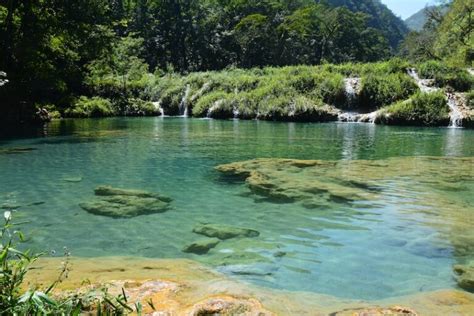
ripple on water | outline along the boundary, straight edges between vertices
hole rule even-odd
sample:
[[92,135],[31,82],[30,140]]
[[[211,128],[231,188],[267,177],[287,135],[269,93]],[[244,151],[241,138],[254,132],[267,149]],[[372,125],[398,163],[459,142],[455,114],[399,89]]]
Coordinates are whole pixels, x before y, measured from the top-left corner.
[[[280,289],[309,291],[356,299],[377,299],[455,286],[452,274],[452,264],[468,262],[474,255],[474,222],[472,212],[474,185],[473,180],[474,132],[467,130],[454,134],[442,129],[410,129],[337,124],[293,124],[260,122],[166,119],[84,120],[55,123],[48,128],[49,136],[45,139],[9,139],[1,148],[36,148],[18,155],[0,155],[0,202],[15,207],[14,217],[29,220],[24,229],[33,237],[29,246],[43,250],[69,248],[74,255],[89,257],[122,255],[156,258],[191,258],[218,268],[237,278]],[[173,199],[168,212],[127,218],[110,218],[87,213],[78,206],[93,197],[93,189],[100,185],[157,192]],[[259,165],[257,170],[270,179],[275,171],[277,181],[273,196],[239,177],[223,177],[213,168],[219,165],[263,157],[317,160],[324,168],[301,168],[301,164],[272,166]],[[260,233],[258,237],[229,239],[220,242],[205,255],[182,253],[183,247],[201,238],[192,231],[197,223],[222,224],[253,229]],[[444,156],[463,156],[468,158],[438,159]]]

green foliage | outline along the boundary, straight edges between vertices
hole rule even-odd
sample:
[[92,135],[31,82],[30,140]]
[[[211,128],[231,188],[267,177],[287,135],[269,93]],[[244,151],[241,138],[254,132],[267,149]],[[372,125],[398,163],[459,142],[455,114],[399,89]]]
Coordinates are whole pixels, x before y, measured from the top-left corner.
[[449,120],[449,108],[447,105],[446,95],[442,92],[438,92],[434,93],[417,93],[409,101],[399,102],[388,107],[385,112],[389,114],[386,122],[391,123],[405,125],[422,125],[431,126],[446,125]]
[[420,77],[430,79],[435,79],[435,84],[439,87],[449,87],[457,91],[463,92],[471,90],[474,86],[474,78],[463,68],[454,66],[450,66],[443,62],[430,60],[432,61],[426,61],[418,66]]
[[128,104],[125,109],[124,115],[129,116],[155,116],[160,115],[160,113],[159,109],[155,107],[155,105],[151,102],[135,98],[130,98],[132,99],[128,99]]
[[472,90],[466,94],[466,96],[467,106],[472,110],[474,110],[474,90]]
[[69,117],[83,118],[96,117],[103,117],[116,115],[117,113],[112,104],[108,99],[104,99],[99,97],[88,98],[82,95],[75,103],[72,108],[70,108],[65,111],[65,115]]
[[376,108],[391,104],[400,100],[404,100],[410,97],[417,90],[417,86],[409,76],[403,73],[389,74],[380,74],[372,74],[366,75],[362,78],[361,103],[369,107],[374,107]]
[[123,289],[122,294],[115,296],[110,295],[106,287],[102,287],[97,291],[90,291],[80,294],[71,294],[54,297],[52,293],[56,286],[66,278],[70,272],[69,265],[70,254],[68,248],[64,249],[65,260],[56,280],[45,289],[33,288],[25,290],[27,286],[26,277],[32,266],[43,254],[33,253],[28,250],[22,251],[20,246],[27,240],[19,229],[20,223],[12,222],[12,211],[5,211],[4,216],[4,222],[0,231],[0,308],[2,315],[81,315],[85,313],[90,315],[92,310],[98,315],[122,315],[126,313],[135,312],[140,316],[142,308],[138,301],[132,308]]

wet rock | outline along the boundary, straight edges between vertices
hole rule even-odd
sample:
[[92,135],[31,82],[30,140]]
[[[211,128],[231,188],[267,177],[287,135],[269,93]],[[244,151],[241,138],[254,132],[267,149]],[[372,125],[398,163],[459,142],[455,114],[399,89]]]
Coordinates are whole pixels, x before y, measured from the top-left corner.
[[89,213],[116,218],[128,218],[142,215],[166,212],[169,208],[169,202],[171,199],[161,196],[157,194],[144,191],[119,189],[106,186],[100,186],[95,190],[95,194],[101,198],[99,199],[79,204],[80,207]]
[[398,306],[387,308],[376,307],[372,308],[350,309],[345,310],[332,313],[328,315],[335,316],[393,316],[418,316],[418,313],[413,310],[409,308]]
[[192,253],[196,254],[201,255],[208,253],[210,249],[214,248],[218,243],[219,245],[220,240],[216,238],[208,238],[206,239],[202,239],[192,243],[188,246],[184,247],[182,251],[186,253]]
[[5,203],[0,205],[0,209],[10,210],[15,209],[17,209],[21,207],[21,205],[20,204],[12,203]]
[[245,276],[260,276],[260,277],[273,275],[279,268],[275,265],[263,263],[257,263],[255,264],[240,264],[224,266],[219,267],[218,270],[224,273]]
[[6,148],[0,149],[0,154],[19,154],[26,153],[37,150],[36,148],[26,147],[16,147],[14,148]]
[[144,198],[155,198],[165,202],[171,202],[172,199],[165,197],[159,195],[159,194],[141,190],[129,189],[124,189],[116,188],[109,186],[98,186],[94,191],[96,196],[114,196],[118,195],[123,196],[132,196]]
[[455,277],[457,282],[458,286],[463,289],[472,292],[474,292],[474,261],[473,261],[468,264],[464,265],[454,265],[453,269],[456,275]]
[[199,224],[194,227],[193,232],[202,235],[209,237],[214,237],[223,240],[239,237],[256,237],[261,234],[257,231],[252,229],[236,227],[232,226],[216,224]]
[[68,182],[75,183],[80,182],[84,179],[83,178],[79,176],[80,177],[66,177],[62,179],[63,181]]
[[186,314],[187,315],[199,316],[222,315],[257,315],[261,316],[274,315],[274,314],[264,309],[259,302],[254,299],[248,299],[228,297],[221,297],[217,298],[210,298],[193,306]]

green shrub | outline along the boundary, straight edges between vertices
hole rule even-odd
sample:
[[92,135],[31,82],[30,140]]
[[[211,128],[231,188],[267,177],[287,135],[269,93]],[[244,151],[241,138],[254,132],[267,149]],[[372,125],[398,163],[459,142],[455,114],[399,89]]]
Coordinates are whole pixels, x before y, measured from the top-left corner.
[[472,90],[466,94],[466,96],[467,106],[472,110],[474,110],[474,90]]
[[160,115],[160,111],[158,107],[157,109],[154,104],[152,102],[141,100],[143,99],[137,99],[133,98],[128,100],[128,104],[126,107],[124,114],[127,116],[155,116]]
[[390,106],[386,110],[387,115],[386,119],[386,123],[389,123],[403,125],[425,125],[430,126],[443,125],[447,125],[449,121],[449,109],[445,95],[443,92],[438,92],[434,93],[417,93],[409,101],[399,102]]
[[449,66],[439,61],[427,61],[427,62],[420,64],[418,68],[419,74],[421,78],[434,79],[436,86],[442,88],[446,87],[450,87],[457,91],[464,92],[473,89],[474,85],[474,79],[465,69],[458,67]]
[[82,95],[76,102],[72,108],[66,110],[65,114],[69,117],[89,118],[90,117],[104,117],[117,115],[118,111],[114,108],[112,104],[109,100],[98,97],[89,98]]
[[107,293],[107,288],[102,288],[99,292],[92,291],[84,293],[77,293],[53,297],[52,293],[56,286],[65,279],[70,271],[69,262],[70,253],[66,247],[64,251],[65,260],[56,280],[44,289],[36,288],[25,289],[29,286],[26,280],[28,272],[33,269],[32,265],[44,254],[35,254],[28,250],[24,251],[20,250],[20,246],[27,240],[19,229],[20,223],[14,223],[12,219],[12,211],[7,211],[3,213],[4,223],[0,230],[0,315],[72,315],[76,316],[84,314],[91,315],[91,311],[95,311],[95,315],[121,315],[134,312],[141,316],[142,307],[139,302],[131,306],[127,301],[126,293],[122,288],[122,294],[114,297]]
[[[231,95],[225,92],[221,91],[215,91],[200,98],[197,102],[192,111],[193,116],[200,117],[205,117],[208,115],[209,111],[218,101],[222,101],[220,106],[224,106],[224,102],[229,102]],[[229,113],[232,113],[232,109],[231,108]],[[231,114],[227,117],[232,117],[232,114]],[[213,110],[217,110],[215,107]]]
[[375,74],[362,77],[362,87],[360,95],[361,105],[370,108],[376,108],[394,103],[400,100],[405,100],[418,90],[417,86],[409,76],[404,74],[384,74],[382,75]]
[[458,70],[445,73],[437,73],[435,76],[435,82],[437,86],[442,87],[452,87],[455,91],[464,92],[468,91],[474,88],[474,78],[466,70],[462,69],[458,69]]

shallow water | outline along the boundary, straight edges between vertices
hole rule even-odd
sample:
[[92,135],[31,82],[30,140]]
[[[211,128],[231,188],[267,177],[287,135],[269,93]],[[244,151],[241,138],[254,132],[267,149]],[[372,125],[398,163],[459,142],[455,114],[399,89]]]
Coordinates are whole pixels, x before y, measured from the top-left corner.
[[[89,257],[126,255],[157,258],[190,258],[213,266],[240,279],[275,288],[309,291],[347,298],[371,300],[455,287],[451,265],[472,259],[474,196],[474,168],[469,160],[448,160],[450,165],[461,166],[449,169],[453,181],[436,182],[447,161],[435,162],[423,178],[409,174],[398,177],[393,171],[382,185],[382,191],[375,200],[344,204],[334,202],[321,209],[310,209],[299,203],[280,203],[252,193],[243,181],[223,177],[214,169],[217,165],[257,158],[279,158],[333,160],[377,160],[390,166],[422,156],[457,157],[474,157],[474,130],[381,127],[367,124],[304,124],[249,121],[223,121],[176,118],[123,118],[119,119],[55,121],[35,136],[10,137],[0,140],[0,150],[18,147],[37,149],[20,153],[0,154],[0,205],[20,206],[14,214],[15,218],[30,221],[24,227],[31,237],[30,246],[36,249],[61,251],[65,245],[77,256]],[[101,184],[159,192],[172,198],[172,209],[164,213],[124,219],[115,219],[89,214],[77,205],[94,198],[94,188]],[[251,228],[260,231],[260,237],[223,241],[206,255],[185,254],[180,250],[186,245],[203,237],[192,232],[194,225],[200,222],[220,223]],[[367,174],[375,174],[369,165]]]

